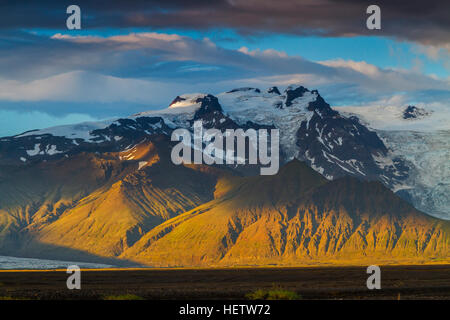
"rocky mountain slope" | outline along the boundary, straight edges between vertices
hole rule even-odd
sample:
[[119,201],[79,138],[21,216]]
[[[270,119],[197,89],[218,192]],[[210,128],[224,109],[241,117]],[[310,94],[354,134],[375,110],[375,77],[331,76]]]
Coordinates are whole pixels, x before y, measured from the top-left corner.
[[[290,86],[282,92],[276,87],[263,91],[253,88],[240,88],[219,95],[195,94],[177,96],[167,109],[144,112],[126,118],[30,131],[16,136],[0,138],[0,254],[18,256],[101,262],[110,258],[153,265],[219,265],[252,264],[365,263],[371,260],[402,263],[444,261],[449,255],[447,222],[432,218],[418,211],[387,189],[391,189],[426,212],[444,212],[448,206],[446,175],[438,175],[439,169],[445,170],[445,154],[449,149],[434,133],[427,139],[422,135],[392,138],[392,131],[376,129],[361,115],[345,110],[341,112],[332,109],[317,91],[298,86]],[[202,120],[204,128],[226,129],[275,128],[280,130],[280,162],[285,165],[276,176],[257,177],[253,166],[174,165],[169,156],[175,142],[170,141],[171,134],[177,127],[192,130],[195,120]],[[426,119],[436,113],[408,107],[402,121],[414,121],[411,117]],[[409,141],[423,141],[435,141],[427,146],[431,152],[424,156]],[[435,175],[426,173],[431,167],[420,163],[427,155],[436,160]]]
[[332,263],[340,264],[363,263],[370,264],[383,262],[414,263],[429,261],[449,261],[450,239],[450,223],[426,216],[416,210],[378,182],[364,182],[354,178],[346,177],[329,182],[304,164],[294,159],[275,176],[245,178],[224,196],[207,203],[163,223],[146,234],[132,247],[124,252],[123,257],[158,266],[235,265],[258,265],[277,264],[288,265]]
[[0,139],[0,163],[25,164],[30,161],[42,160],[67,156],[81,152],[117,152],[130,148],[149,135],[160,134],[169,135],[174,128],[191,128],[195,120],[202,120],[205,128],[216,128],[222,130],[240,128],[276,128],[280,130],[281,159],[282,164],[294,158],[302,160],[329,179],[350,175],[368,180],[377,179],[393,190],[408,176],[408,168],[400,158],[390,153],[384,143],[376,133],[370,130],[355,117],[344,117],[329,106],[316,90],[311,91],[301,86],[290,86],[281,94],[277,87],[269,89],[265,92],[252,88],[239,88],[216,96],[197,94],[177,96],[168,109],[140,113],[129,118],[101,122],[59,127],[27,132],[17,136]]
[[224,170],[203,166],[174,166],[170,160],[170,143],[165,136],[152,136],[150,141],[143,141],[125,152],[96,154],[82,153],[74,156],[40,162],[21,167],[9,176],[6,171],[0,184],[1,194],[0,199],[1,207],[0,250],[3,254],[38,257],[80,258],[89,261],[98,261],[95,257],[116,257],[148,231],[162,222],[214,198],[214,188],[219,178],[231,174]]

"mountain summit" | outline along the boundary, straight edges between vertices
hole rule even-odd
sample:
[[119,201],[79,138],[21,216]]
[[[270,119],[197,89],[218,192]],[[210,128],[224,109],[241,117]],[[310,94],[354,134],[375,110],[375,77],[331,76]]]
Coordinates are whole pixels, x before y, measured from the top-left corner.
[[333,264],[366,264],[395,262],[400,263],[415,263],[429,261],[448,261],[450,240],[450,224],[427,216],[417,211],[378,182],[365,182],[349,177],[329,182],[303,163],[293,159],[282,168],[277,175],[242,178],[225,196],[204,204],[158,226],[145,235],[120,257],[156,266],[214,266],[259,265],[274,264],[278,265]]
[[[27,165],[31,163],[72,156],[84,152],[118,152],[135,145],[150,135],[161,134],[169,136],[175,128],[185,128],[191,130],[194,120],[202,120],[205,128],[215,128],[223,131],[227,129],[275,128],[280,130],[280,140],[281,164],[293,159],[302,160],[329,180],[349,175],[366,180],[377,180],[423,211],[441,217],[450,218],[448,199],[450,171],[445,164],[447,159],[448,121],[444,110],[434,111],[413,106],[398,109],[389,107],[332,108],[316,90],[311,90],[301,85],[291,85],[281,92],[276,86],[265,90],[249,87],[234,89],[216,96],[201,93],[177,95],[168,108],[154,111],[142,112],[129,117],[109,121],[93,122],[31,131],[15,136],[0,139],[0,165]],[[439,123],[443,123],[436,128],[445,128],[433,132],[420,130],[423,123],[434,128]],[[379,122],[384,125],[396,122],[394,130],[378,130]],[[426,152],[418,152],[414,150],[429,150]]]
[[[167,109],[144,112],[126,118],[36,130],[0,139],[0,254],[59,259],[102,262],[106,259],[116,259],[119,263],[130,261],[157,266],[268,264],[297,265],[331,263],[414,263],[449,261],[449,223],[428,216],[397,196],[438,213],[448,210],[447,184],[429,185],[433,174],[424,179],[410,152],[420,146],[418,133],[402,135],[408,140],[413,136],[414,145],[396,143],[391,133],[373,129],[364,117],[332,108],[318,92],[295,84],[283,91],[275,87],[265,90],[254,88],[239,88],[218,95],[196,94],[178,95]],[[174,165],[170,158],[172,147],[171,134],[177,127],[193,131],[194,120],[202,120],[203,126],[220,130],[274,128],[280,129],[280,172],[273,176],[255,176],[255,167],[234,165]],[[399,112],[397,120],[418,123],[424,119],[402,119]],[[419,148],[435,146],[437,141],[433,142]]]

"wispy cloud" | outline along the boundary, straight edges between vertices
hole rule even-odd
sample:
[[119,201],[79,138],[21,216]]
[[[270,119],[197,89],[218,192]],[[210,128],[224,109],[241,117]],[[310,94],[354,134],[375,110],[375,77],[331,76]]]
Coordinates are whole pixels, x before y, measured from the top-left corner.
[[[216,93],[240,86],[256,86],[265,87],[298,83],[321,89],[331,103],[342,104],[351,100],[361,102],[385,98],[403,92],[416,99],[426,100],[432,95],[434,99],[448,100],[450,79],[442,79],[422,74],[418,70],[384,69],[365,62],[339,59],[317,62],[310,61],[298,56],[291,56],[275,49],[263,50],[250,50],[244,47],[237,50],[224,49],[206,38],[201,40],[175,34],[153,33],[133,33],[109,37],[91,36],[72,36],[65,34],[56,34],[51,37],[15,32],[1,39],[8,46],[0,46],[0,101],[53,101],[115,103],[124,102],[163,107],[176,95],[187,92],[200,91]],[[78,111],[68,108],[67,112]]]

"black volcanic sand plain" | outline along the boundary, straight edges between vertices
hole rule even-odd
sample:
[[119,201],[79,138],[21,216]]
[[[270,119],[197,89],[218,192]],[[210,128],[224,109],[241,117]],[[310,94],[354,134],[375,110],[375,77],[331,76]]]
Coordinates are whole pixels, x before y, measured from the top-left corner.
[[94,299],[104,299],[109,296],[133,295],[145,299],[246,299],[246,295],[259,289],[267,290],[280,289],[296,292],[303,299],[443,299],[450,300],[450,265],[428,265],[424,266],[381,266],[381,290],[368,290],[366,286],[367,275],[365,267],[326,267],[304,268],[253,268],[231,269],[172,269],[82,270],[82,290],[68,290],[65,285],[68,275],[64,270],[52,271],[0,271],[0,299]]

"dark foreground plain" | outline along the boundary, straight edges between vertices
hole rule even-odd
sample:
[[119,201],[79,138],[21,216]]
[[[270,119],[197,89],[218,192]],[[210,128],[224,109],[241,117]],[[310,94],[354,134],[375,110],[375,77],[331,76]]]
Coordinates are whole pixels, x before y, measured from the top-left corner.
[[68,274],[64,271],[14,271],[0,272],[0,299],[102,299],[127,295],[130,297],[148,299],[246,299],[246,295],[259,289],[267,290],[282,289],[297,293],[303,299],[443,299],[450,300],[450,265],[429,265],[425,266],[381,266],[381,290],[368,290],[366,286],[367,275],[365,267],[327,267],[305,268],[253,268],[231,269],[160,269],[106,270],[83,270],[81,276],[82,290],[67,290],[66,285]]

